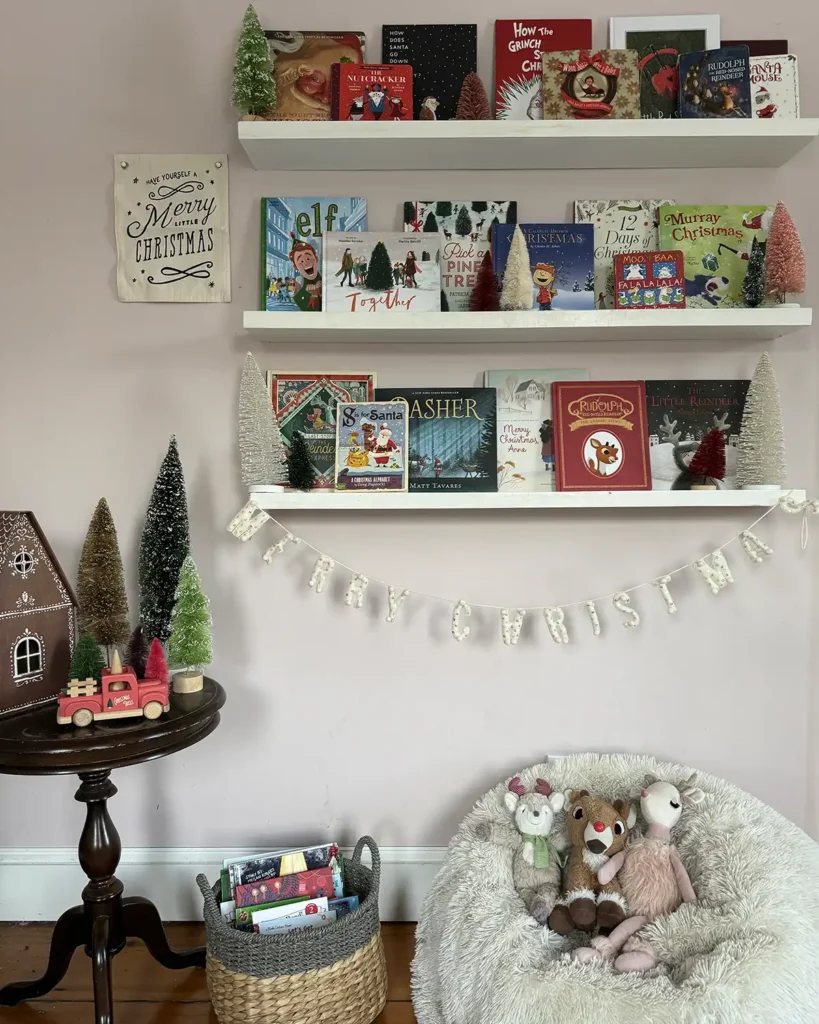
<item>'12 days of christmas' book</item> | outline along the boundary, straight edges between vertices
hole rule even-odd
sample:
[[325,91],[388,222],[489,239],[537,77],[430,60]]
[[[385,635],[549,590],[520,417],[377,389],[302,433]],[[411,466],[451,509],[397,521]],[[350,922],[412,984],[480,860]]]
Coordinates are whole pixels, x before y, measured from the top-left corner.
[[634,50],[606,50],[594,51],[590,48],[586,50],[569,50],[548,54],[543,60],[543,119],[584,119],[639,118],[641,114],[638,61]]
[[750,60],[747,45],[707,51],[682,54],[679,59],[680,116],[684,118],[697,118],[748,117],[752,116],[750,93]]
[[410,65],[383,65],[339,63],[332,66],[332,85],[331,116],[333,120],[358,121],[406,121],[413,119],[412,89],[413,79]]
[[407,440],[409,421],[407,401],[398,400],[388,402],[356,403],[340,403],[337,409],[337,428],[335,484],[336,490],[363,492],[368,491],[407,491]]
[[615,283],[616,307],[620,309],[675,309],[685,308],[685,278],[683,253],[677,249],[615,255]]
[[362,63],[365,58],[365,36],[358,32],[286,31],[272,30],[266,32],[276,86],[276,106],[269,116],[273,120],[330,120],[331,72],[332,65],[340,62]]
[[[595,290],[594,265],[594,227],[590,224],[553,223],[549,224],[520,224],[521,229],[526,239],[532,276],[532,307],[541,311],[594,309]],[[510,225],[499,225],[492,231],[492,249],[493,265],[499,280],[503,279],[514,227]]]
[[381,232],[351,233],[342,232],[325,234],[323,249],[324,309],[329,312],[372,313],[399,315],[410,312],[441,311],[441,292],[439,238],[437,234],[421,235]]
[[769,56],[755,57],[750,58],[750,76],[753,116],[757,118],[796,118],[800,116],[800,107],[797,66],[797,58],[789,53]]
[[408,64],[413,70],[414,119],[429,120],[454,119],[458,100],[464,79],[468,73],[477,71],[477,26],[473,24],[410,24],[406,25],[384,25],[382,32],[382,59],[383,63]]

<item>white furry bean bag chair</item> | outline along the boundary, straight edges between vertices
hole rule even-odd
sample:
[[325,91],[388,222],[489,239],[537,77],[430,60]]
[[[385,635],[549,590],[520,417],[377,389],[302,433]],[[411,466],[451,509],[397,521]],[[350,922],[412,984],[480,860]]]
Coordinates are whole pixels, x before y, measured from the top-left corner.
[[[423,905],[413,968],[413,1002],[419,1024],[743,1024],[817,1024],[819,1020],[819,845],[772,809],[724,780],[699,773],[698,783],[707,797],[697,808],[686,808],[672,835],[699,900],[647,925],[643,932],[659,954],[661,965],[646,974],[620,974],[604,963],[581,965],[570,960],[569,949],[584,942],[583,935],[561,938],[529,917],[512,884],[512,851],[488,841],[486,823],[514,827],[502,800],[508,784],[502,782],[477,803],[452,840],[446,859]],[[585,788],[608,799],[626,796],[649,773],[672,782],[689,777],[692,769],[644,757],[585,754],[537,765],[519,774],[528,790],[539,776],[548,779],[554,789]],[[553,835],[561,834],[566,822],[562,813],[556,819]]]

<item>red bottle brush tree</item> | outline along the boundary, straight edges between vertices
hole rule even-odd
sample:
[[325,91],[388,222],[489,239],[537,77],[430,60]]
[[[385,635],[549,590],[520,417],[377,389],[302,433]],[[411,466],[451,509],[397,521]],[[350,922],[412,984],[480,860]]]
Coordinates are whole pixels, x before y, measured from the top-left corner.
[[688,471],[694,477],[699,479],[700,485],[707,485],[713,481],[724,480],[726,469],[725,436],[720,429],[712,429],[703,438],[689,464]]
[[805,255],[799,235],[791,217],[784,204],[780,200],[777,204],[769,232],[766,253],[767,270],[766,289],[769,295],[800,294],[805,290],[806,269],[805,264]]
[[487,250],[477,272],[476,281],[469,302],[469,311],[497,311],[500,307],[498,287],[490,250]]
[[145,668],[145,678],[149,680],[157,680],[166,684],[169,684],[169,673],[167,663],[163,649],[158,639],[154,638],[152,641],[148,658]]
[[480,76],[476,72],[471,72],[464,78],[456,109],[456,120],[492,120],[492,114],[488,98]]

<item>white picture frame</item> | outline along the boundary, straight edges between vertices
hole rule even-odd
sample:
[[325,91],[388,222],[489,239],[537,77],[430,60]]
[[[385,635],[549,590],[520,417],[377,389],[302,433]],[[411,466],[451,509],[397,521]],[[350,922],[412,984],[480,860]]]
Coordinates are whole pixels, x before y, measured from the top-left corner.
[[647,32],[669,30],[706,30],[706,50],[717,49],[721,46],[721,36],[720,15],[703,14],[701,15],[684,15],[611,17],[609,23],[609,45],[611,49],[626,49],[626,34],[631,31]]

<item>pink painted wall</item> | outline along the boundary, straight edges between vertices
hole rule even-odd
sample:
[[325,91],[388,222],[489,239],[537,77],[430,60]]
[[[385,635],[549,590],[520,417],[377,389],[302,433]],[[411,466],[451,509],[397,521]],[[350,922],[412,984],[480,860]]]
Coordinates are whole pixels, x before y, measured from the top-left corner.
[[[779,513],[760,530],[776,551],[772,563],[757,567],[735,551],[736,587],[714,598],[691,572],[673,588],[680,614],[670,618],[655,591],[637,597],[644,625],[630,632],[606,609],[603,638],[594,639],[580,617],[569,648],[553,645],[542,621],[531,622],[518,648],[503,648],[495,615],[475,615],[469,642],[452,642],[446,606],[413,601],[387,626],[383,591],[372,585],[362,613],[343,606],[341,576],[319,597],[306,587],[310,558],[293,552],[271,569],[260,560],[273,528],[242,546],[224,528],[243,501],[235,441],[237,375],[249,346],[264,368],[373,368],[385,386],[477,384],[486,366],[584,366],[599,378],[749,376],[762,346],[755,343],[511,345],[372,348],[267,346],[242,334],[242,311],[257,302],[258,200],[263,195],[365,194],[372,228],[398,229],[402,199],[453,194],[517,198],[521,219],[565,219],[574,197],[660,195],[686,202],[787,202],[805,237],[810,266],[817,266],[816,146],[780,170],[418,174],[387,165],[367,172],[256,173],[239,149],[228,95],[232,50],[245,0],[145,0],[141,3],[29,0],[0,14],[2,296],[1,507],[34,509],[72,576],[96,499],[106,494],[118,525],[134,606],[136,552],[144,511],[169,435],[176,431],[187,476],[194,552],[213,603],[216,653],[212,671],[230,693],[222,726],[205,744],[167,760],[117,773],[116,818],[128,846],[234,846],[371,832],[385,845],[443,845],[475,797],[504,774],[551,751],[616,750],[653,752],[724,775],[817,833],[817,710],[813,647],[815,554],[800,552],[798,522]],[[750,513],[680,515],[615,511],[555,514],[317,514],[286,517],[286,526],[363,572],[412,588],[491,603],[555,604],[612,592],[703,554],[751,522]],[[116,300],[111,157],[117,151],[230,152],[234,299],[231,305],[123,305]],[[0,779],[0,846],[74,845],[80,824],[73,779]],[[784,398],[791,484],[815,488],[817,453],[815,335],[804,331],[771,346]],[[800,59],[805,115],[818,115],[819,74],[804,43],[819,30],[819,17],[808,3],[721,5],[726,36],[787,36]],[[379,59],[381,19],[400,16],[369,0],[327,18],[327,3],[305,0],[285,18],[272,0],[258,0],[263,23],[286,27],[364,28]],[[474,19],[480,24],[480,71],[490,80],[493,3],[455,5],[417,0],[413,20]],[[595,16],[595,41],[605,43],[609,5],[593,0],[577,12]],[[542,4],[518,0],[514,14],[542,15]],[[622,13],[643,13],[647,6],[622,0]]]

